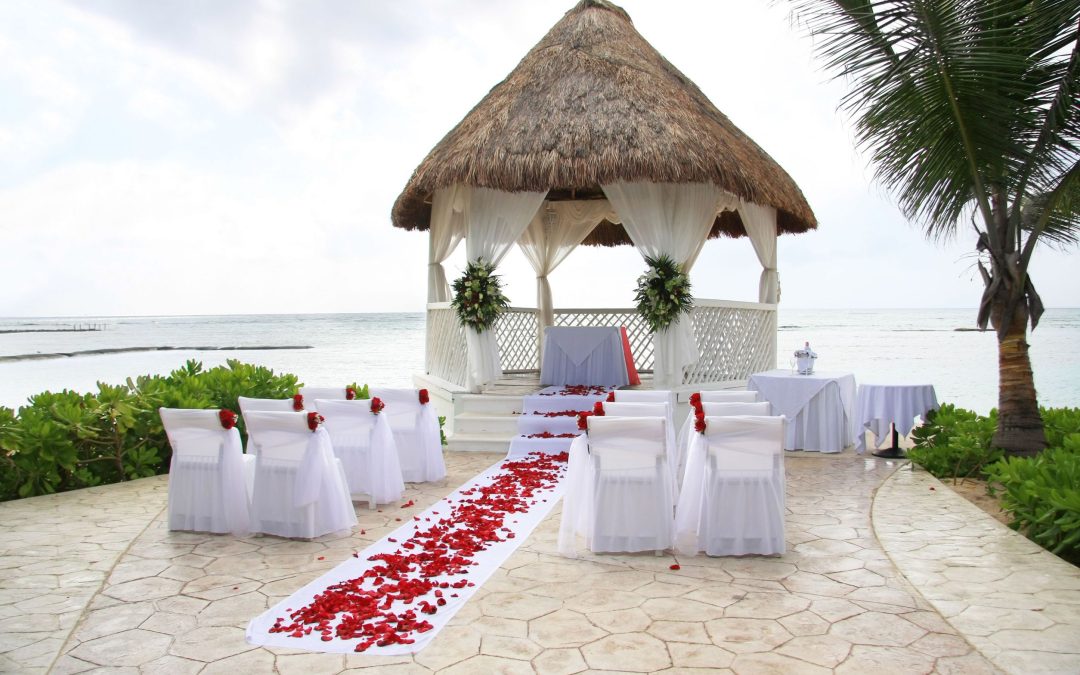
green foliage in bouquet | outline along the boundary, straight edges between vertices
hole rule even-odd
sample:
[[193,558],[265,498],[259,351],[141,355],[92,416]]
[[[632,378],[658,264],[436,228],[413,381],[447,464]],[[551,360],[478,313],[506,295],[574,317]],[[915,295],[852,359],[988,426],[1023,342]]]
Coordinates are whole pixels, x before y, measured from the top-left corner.
[[645,261],[649,266],[649,270],[638,278],[635,299],[637,310],[645,320],[653,333],[658,333],[679,319],[682,314],[687,314],[692,310],[693,300],[689,278],[684,274],[680,265],[666,255],[654,257],[646,257]]
[[464,327],[473,329],[479,333],[491,328],[501,312],[508,308],[509,302],[502,292],[499,277],[494,274],[495,266],[480,258],[467,264],[464,274],[453,282],[454,297],[451,306],[456,310],[459,320]]

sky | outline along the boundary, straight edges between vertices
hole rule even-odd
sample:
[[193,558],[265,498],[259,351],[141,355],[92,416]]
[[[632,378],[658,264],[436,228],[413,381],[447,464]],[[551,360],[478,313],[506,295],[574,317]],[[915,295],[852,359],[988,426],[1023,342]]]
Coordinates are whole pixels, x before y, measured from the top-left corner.
[[[292,0],[38,0],[0,3],[0,316],[65,316],[422,311],[426,297],[427,234],[392,228],[389,216],[393,202],[426,154],[574,4],[573,0]],[[981,291],[970,231],[964,230],[953,241],[929,241],[873,180],[873,170],[854,148],[851,123],[837,108],[845,87],[825,73],[783,4],[752,0],[622,0],[638,31],[795,178],[818,217],[818,231],[779,239],[781,308],[871,308],[972,307],[972,321]],[[627,307],[644,264],[634,248],[579,248],[550,276],[556,307]],[[696,297],[756,301],[760,267],[747,239],[709,241],[691,274]],[[1048,307],[1080,307],[1074,252],[1042,249],[1033,260],[1033,280]],[[514,306],[535,306],[534,273],[516,248],[499,266]],[[463,245],[446,264],[449,279],[459,275],[465,261]]]

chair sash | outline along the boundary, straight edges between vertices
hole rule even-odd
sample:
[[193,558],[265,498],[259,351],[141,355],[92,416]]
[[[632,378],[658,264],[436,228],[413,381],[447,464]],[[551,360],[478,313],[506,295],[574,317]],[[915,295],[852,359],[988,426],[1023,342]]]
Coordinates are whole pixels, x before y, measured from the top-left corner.
[[759,400],[757,392],[744,390],[709,390],[699,392],[702,403],[711,402],[755,402]]
[[246,482],[244,473],[243,450],[239,432],[235,427],[226,430],[221,425],[219,410],[197,410],[160,408],[159,413],[173,452],[170,464],[170,475],[175,475],[182,471],[178,465],[187,457],[201,457],[217,463],[219,473],[222,504],[227,527],[235,536],[243,536],[249,532],[249,497],[245,488]]

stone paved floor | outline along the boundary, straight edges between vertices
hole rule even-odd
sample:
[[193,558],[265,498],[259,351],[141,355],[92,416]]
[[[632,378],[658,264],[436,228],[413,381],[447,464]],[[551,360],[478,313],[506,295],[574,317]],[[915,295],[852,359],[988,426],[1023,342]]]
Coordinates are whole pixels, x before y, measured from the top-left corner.
[[[673,556],[605,555],[572,560],[556,555],[558,507],[425,650],[414,656],[329,655],[251,646],[242,638],[248,619],[400,524],[396,520],[421,510],[500,458],[492,454],[450,453],[448,483],[411,488],[405,498],[417,502],[414,508],[384,507],[381,513],[358,508],[363,534],[304,541],[167,532],[163,517],[167,485],[163,477],[96,489],[0,504],[0,671],[75,673],[111,666],[118,672],[214,673],[323,672],[376,668],[380,672],[509,672],[573,673],[582,671],[788,673],[990,673],[999,671],[941,616],[955,608],[936,609],[902,576],[874,535],[870,518],[873,491],[896,470],[896,463],[844,454],[831,456],[793,454],[787,458],[789,552],[781,558],[680,558],[681,570],[672,571]],[[1051,618],[1060,626],[1072,603]],[[1072,637],[1046,630],[1048,640]],[[887,540],[904,528],[896,527],[881,536]],[[1004,660],[997,667],[1022,673]]]

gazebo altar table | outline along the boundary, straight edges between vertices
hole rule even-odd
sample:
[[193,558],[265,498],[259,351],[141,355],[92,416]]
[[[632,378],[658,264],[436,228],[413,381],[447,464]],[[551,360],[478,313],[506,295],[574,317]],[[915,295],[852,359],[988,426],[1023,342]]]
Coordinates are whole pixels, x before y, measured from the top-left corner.
[[[776,304],[696,299],[690,319],[699,357],[694,364],[683,369],[681,381],[675,388],[687,392],[746,382],[751,374],[776,367],[776,343],[777,325]],[[468,353],[465,334],[450,303],[442,302],[427,305],[425,373],[456,387],[467,387]],[[499,350],[501,368],[504,374],[540,374],[543,333],[538,309],[514,307],[501,315],[494,328]],[[580,327],[597,326],[626,326],[634,363],[640,373],[653,373],[654,349],[652,336],[643,318],[632,308],[591,308],[587,309],[554,309],[554,326]]]

